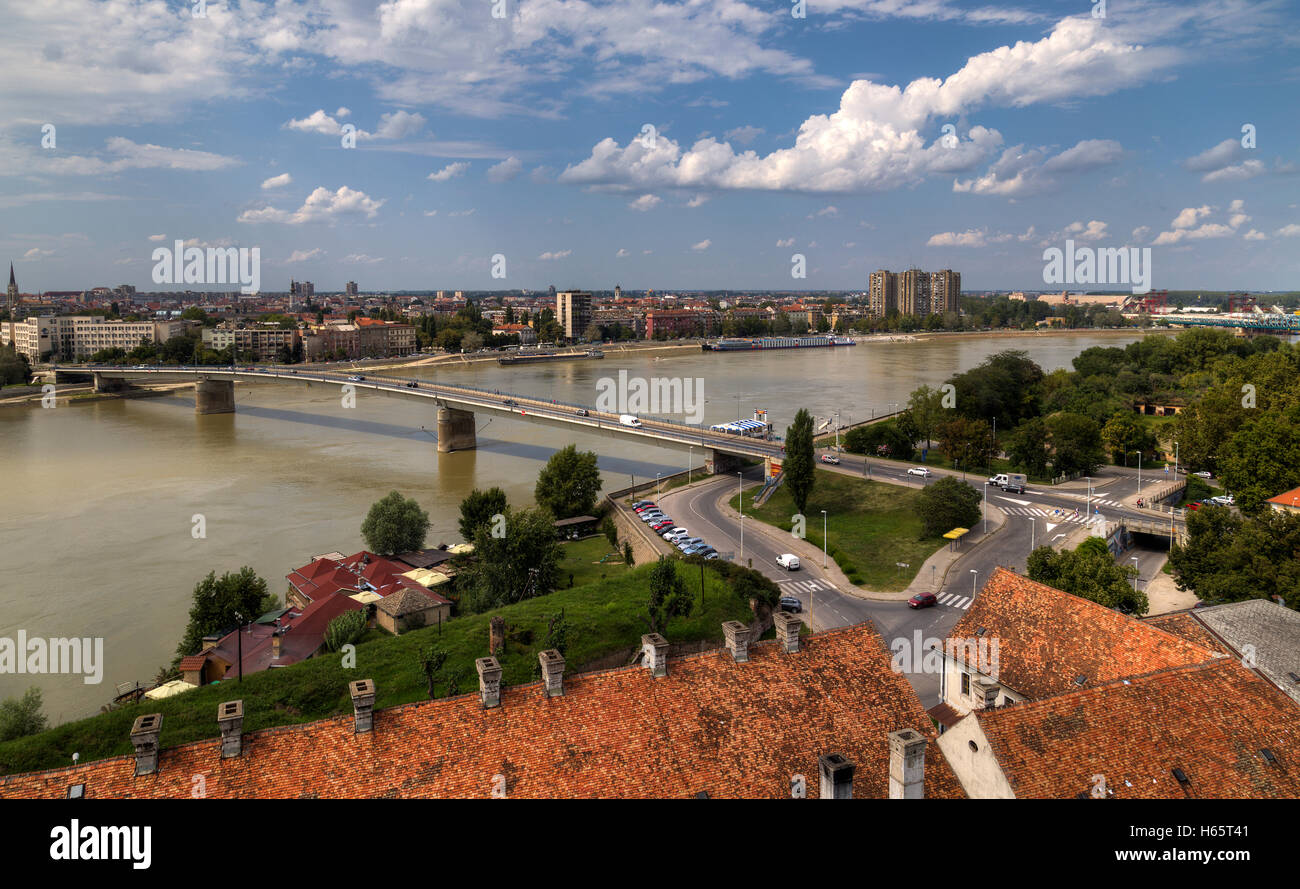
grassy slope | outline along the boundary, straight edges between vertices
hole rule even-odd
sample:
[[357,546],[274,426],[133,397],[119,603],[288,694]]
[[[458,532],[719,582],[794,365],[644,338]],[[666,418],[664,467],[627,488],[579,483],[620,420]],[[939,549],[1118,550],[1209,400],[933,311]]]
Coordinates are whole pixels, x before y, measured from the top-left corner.
[[[506,619],[509,634],[505,654],[500,657],[507,686],[534,681],[537,656],[547,632],[547,618],[563,609],[569,626],[567,660],[570,671],[603,655],[636,647],[647,628],[640,616],[644,611],[650,566],[646,564],[601,582],[585,584],[483,614],[455,618],[442,626],[413,631],[399,637],[369,638],[356,647],[354,669],[343,669],[339,654],[326,654],[286,668],[200,688],[163,701],[148,701],[79,721],[63,724],[41,734],[0,744],[0,774],[70,765],[75,751],[83,762],[132,752],[128,731],[137,715],[155,712],[164,714],[163,745],[168,747],[219,735],[215,710],[222,701],[243,698],[245,705],[245,731],[315,720],[352,711],[346,685],[352,680],[371,677],[377,684],[376,708],[427,699],[426,683],[417,660],[417,650],[434,642],[442,645],[450,654],[437,687],[438,697],[447,694],[447,678],[459,672],[461,693],[477,689],[474,659],[487,654],[489,617],[499,614]],[[691,615],[672,620],[664,633],[672,642],[722,638],[722,621],[752,618],[747,605],[735,597],[713,572],[705,571],[705,609],[699,609],[700,574],[691,566],[681,565],[679,569],[697,604]],[[519,642],[515,631],[532,632],[532,642]]]

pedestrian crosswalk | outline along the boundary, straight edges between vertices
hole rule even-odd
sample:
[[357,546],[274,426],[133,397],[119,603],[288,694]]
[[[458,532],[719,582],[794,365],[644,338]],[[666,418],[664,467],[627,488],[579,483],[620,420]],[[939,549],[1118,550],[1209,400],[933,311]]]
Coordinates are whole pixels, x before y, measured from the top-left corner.
[[[1002,511],[1009,515],[1042,518],[1051,523],[1063,523],[1067,522],[1086,523],[1091,520],[1083,510],[1042,508],[1036,507],[1005,507]],[[1091,518],[1092,522],[1096,520],[1096,513]]]
[[968,596],[962,596],[950,593],[939,595],[938,600],[939,604],[948,606],[958,610],[968,610],[972,602],[972,598]]
[[777,582],[787,588],[802,593],[813,593],[832,590],[835,588],[818,580],[804,580],[788,579]]

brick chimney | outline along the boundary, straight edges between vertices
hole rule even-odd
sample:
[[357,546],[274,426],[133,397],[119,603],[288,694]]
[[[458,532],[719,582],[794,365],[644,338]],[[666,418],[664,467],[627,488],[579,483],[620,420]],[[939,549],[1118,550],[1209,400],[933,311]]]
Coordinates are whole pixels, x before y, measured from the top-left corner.
[[778,611],[773,616],[778,641],[784,651],[790,653],[799,652],[799,635],[802,623],[798,615],[788,612]]
[[243,720],[243,700],[226,701],[219,705],[217,715],[222,741],[221,754],[223,758],[232,758],[239,757],[241,753],[241,740]]
[[159,742],[163,719],[162,714],[156,713],[138,716],[134,722],[130,734],[130,738],[135,750],[135,776],[151,774],[157,771],[159,752]]
[[502,669],[498,661],[495,657],[476,658],[475,664],[479,677],[479,685],[481,701],[484,708],[493,708],[499,706]]
[[538,656],[541,667],[546,697],[554,697],[563,696],[563,677],[565,665],[565,660],[562,654],[556,649],[541,651]]
[[374,681],[370,679],[363,679],[349,683],[349,690],[354,709],[355,720],[354,733],[360,734],[372,731],[373,727],[373,708],[376,696],[376,687]]
[[977,696],[982,702],[983,709],[992,709],[996,708],[998,698],[1001,688],[999,683],[990,680],[980,679],[974,683],[977,690]]
[[643,660],[644,666],[651,671],[652,677],[657,678],[667,676],[667,664],[668,642],[661,634],[653,633],[642,635],[642,643],[644,655]]
[[748,661],[747,649],[749,634],[748,627],[740,621],[725,621],[722,625],[726,642],[727,649],[736,663],[743,663]]
[[908,729],[888,733],[889,755],[889,799],[924,799],[925,754],[927,739],[917,731]]
[[845,756],[836,753],[819,756],[820,799],[853,799],[853,779],[855,767]]

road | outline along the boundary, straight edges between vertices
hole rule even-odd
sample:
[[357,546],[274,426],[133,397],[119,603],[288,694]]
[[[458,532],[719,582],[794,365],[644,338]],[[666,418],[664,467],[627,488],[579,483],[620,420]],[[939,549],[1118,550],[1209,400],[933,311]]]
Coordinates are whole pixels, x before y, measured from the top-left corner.
[[[942,640],[976,599],[983,584],[997,566],[1006,566],[1024,574],[1031,546],[1057,542],[1085,522],[1089,507],[1108,520],[1123,515],[1142,516],[1143,512],[1123,507],[1119,498],[1134,493],[1137,474],[1101,469],[1091,489],[1070,490],[1030,487],[1024,494],[1007,494],[985,486],[986,475],[969,475],[966,480],[1007,516],[1005,524],[956,561],[943,579],[934,577],[940,604],[928,609],[911,609],[905,601],[871,599],[837,587],[822,568],[820,560],[803,559],[799,571],[785,571],[775,560],[788,549],[781,544],[785,533],[766,525],[760,532],[750,518],[737,519],[734,512],[719,505],[744,488],[747,502],[762,483],[762,468],[752,467],[741,480],[734,475],[715,477],[704,483],[668,492],[656,501],[670,517],[719,551],[721,556],[754,567],[802,602],[804,622],[817,631],[871,620],[888,644],[900,639],[915,647],[918,632],[925,648],[930,640]],[[839,466],[819,468],[883,482],[914,487],[947,474],[962,478],[962,474],[936,469],[927,481],[907,474],[909,465],[842,454]],[[933,674],[908,672],[909,680],[927,708],[939,703],[939,677]],[[1156,571],[1159,554],[1154,549],[1128,552],[1123,561],[1138,553],[1144,578]]]

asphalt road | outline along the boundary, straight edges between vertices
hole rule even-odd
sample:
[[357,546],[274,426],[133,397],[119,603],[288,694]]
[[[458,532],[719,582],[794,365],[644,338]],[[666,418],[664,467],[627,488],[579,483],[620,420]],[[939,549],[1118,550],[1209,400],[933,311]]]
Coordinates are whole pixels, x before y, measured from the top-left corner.
[[[1109,520],[1121,515],[1144,516],[1142,512],[1121,507],[1120,498],[1136,492],[1136,471],[1101,469],[1094,481],[1092,492],[1031,487],[1022,494],[1008,494],[985,485],[985,473],[967,475],[966,482],[986,495],[989,503],[1006,513],[1006,524],[953,563],[939,595],[940,605],[924,609],[911,609],[905,601],[874,601],[837,588],[822,569],[820,560],[803,560],[800,570],[790,572],[777,565],[776,558],[787,550],[780,545],[781,532],[765,525],[765,534],[754,533],[750,519],[736,520],[718,507],[719,498],[729,498],[742,487],[736,476],[718,476],[703,484],[668,492],[656,502],[677,523],[716,548],[724,558],[751,565],[803,603],[803,620],[817,631],[871,620],[889,645],[901,638],[913,646],[943,639],[978,596],[980,588],[997,566],[1006,566],[1024,574],[1031,546],[1056,542],[1085,523],[1089,508]],[[833,470],[873,480],[915,487],[921,480],[906,473],[910,465],[841,454],[841,464]],[[908,678],[926,707],[939,703],[939,676],[908,671]],[[1152,576],[1162,555],[1154,546],[1125,554],[1124,561],[1136,553],[1143,578]],[[745,474],[746,501],[761,483],[762,467],[754,467]],[[929,484],[943,474],[963,475],[934,469]],[[1143,490],[1151,483],[1143,472]]]

